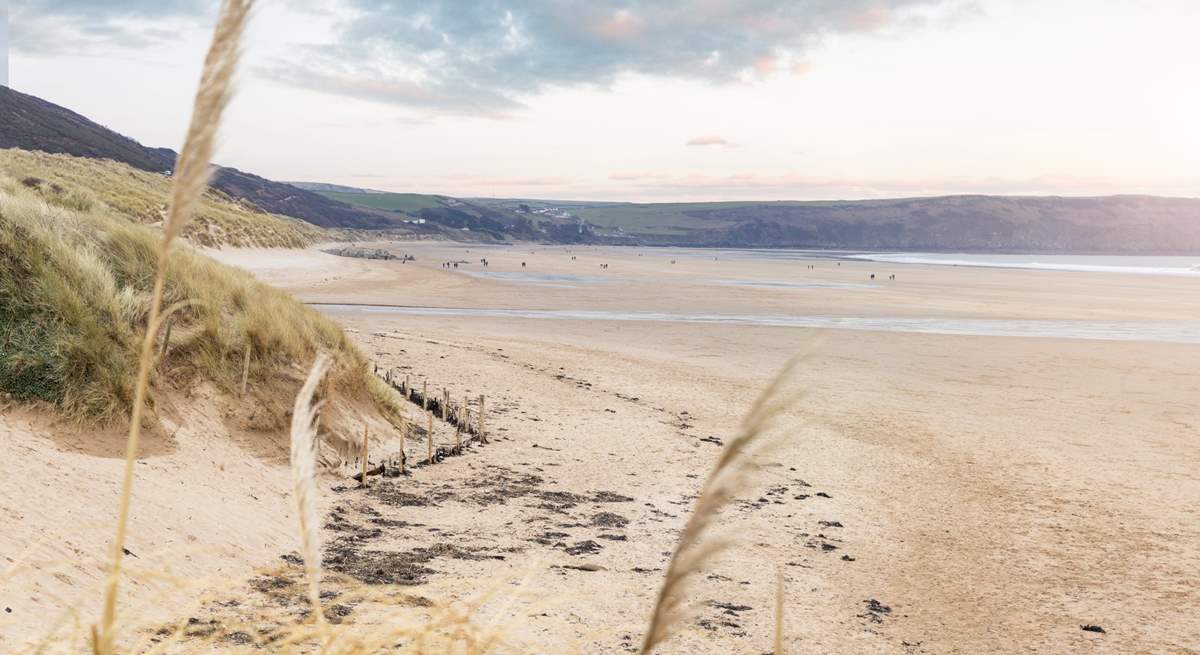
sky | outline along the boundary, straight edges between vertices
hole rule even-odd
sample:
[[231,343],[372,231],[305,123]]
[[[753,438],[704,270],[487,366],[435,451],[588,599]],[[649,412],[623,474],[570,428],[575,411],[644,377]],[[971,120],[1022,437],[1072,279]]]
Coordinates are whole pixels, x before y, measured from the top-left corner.
[[[280,180],[318,181],[384,190],[469,196],[648,201],[771,199],[847,199],[954,194],[1104,195],[1123,192],[1200,197],[1200,89],[1193,66],[1200,60],[1200,2],[1185,0],[629,0],[260,0],[247,38],[237,94],[222,130],[217,162]],[[68,107],[150,146],[179,147],[199,69],[217,10],[215,0],[9,0],[9,77],[12,87]]]

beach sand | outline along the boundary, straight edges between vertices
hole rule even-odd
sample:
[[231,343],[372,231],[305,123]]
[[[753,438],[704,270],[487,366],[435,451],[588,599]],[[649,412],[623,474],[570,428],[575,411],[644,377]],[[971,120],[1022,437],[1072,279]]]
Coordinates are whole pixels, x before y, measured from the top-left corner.
[[[764,652],[770,649],[775,571],[785,574],[788,641],[804,652],[1193,652],[1200,647],[1200,522],[1200,443],[1197,439],[1200,347],[1195,344],[923,334],[732,325],[373,314],[350,309],[333,311],[377,361],[453,395],[487,394],[495,443],[400,483],[449,491],[435,506],[394,508],[396,517],[430,526],[391,534],[392,549],[448,542],[493,553],[516,550],[503,560],[434,560],[429,585],[441,594],[464,595],[477,580],[533,565],[538,596],[553,608],[518,619],[519,631],[552,650],[573,644],[585,652],[618,650],[639,640],[666,562],[704,476],[751,401],[791,355],[807,353],[796,384],[805,394],[787,417],[785,446],[762,464],[760,489],[721,518],[737,543],[693,592],[702,609],[688,630],[663,652]],[[480,248],[451,244],[394,244],[393,251],[418,257],[406,264],[291,253],[296,261],[259,273],[310,302],[611,311],[1133,321],[1194,319],[1200,312],[1193,279],[1105,274],[760,259],[723,252],[547,247]],[[604,490],[634,499],[624,503],[579,502],[566,509],[522,496],[503,505],[482,503],[469,490],[496,483],[503,476],[537,476],[542,487],[591,497]],[[592,519],[605,511],[629,522],[615,531]],[[583,562],[600,565],[600,572],[553,568]],[[580,543],[596,552],[570,556],[566,550]],[[1083,631],[1085,623],[1102,626],[1106,634]],[[446,271],[441,261],[471,262]],[[859,286],[784,287],[814,283]]]
[[[849,653],[1138,652],[1193,653],[1200,649],[1200,442],[1197,438],[1200,345],[1188,343],[1031,338],[672,322],[407,315],[350,308],[328,309],[380,366],[457,400],[485,394],[491,443],[399,479],[378,480],[367,490],[327,475],[324,501],[334,512],[325,537],[343,572],[369,579],[385,568],[429,599],[464,599],[499,585],[501,601],[486,605],[527,652],[625,652],[639,646],[667,562],[704,478],[751,402],[791,356],[805,355],[792,387],[804,393],[782,421],[781,447],[757,463],[755,489],[721,515],[720,530],[737,541],[692,588],[697,613],[659,653],[761,653],[771,651],[776,572],[784,573],[787,652]],[[317,251],[226,250],[215,255],[311,302],[473,308],[844,317],[1092,321],[1185,321],[1200,316],[1200,294],[1191,278],[766,259],[726,252],[405,243],[379,245],[418,258],[408,263],[335,257]],[[285,510],[243,503],[242,512],[272,512],[245,570],[295,548],[294,539],[277,533]],[[387,617],[365,606],[346,619],[370,623]],[[454,430],[438,420],[434,443],[452,445]],[[286,470],[261,474],[278,487]],[[424,452],[422,443],[409,443],[409,458]]]

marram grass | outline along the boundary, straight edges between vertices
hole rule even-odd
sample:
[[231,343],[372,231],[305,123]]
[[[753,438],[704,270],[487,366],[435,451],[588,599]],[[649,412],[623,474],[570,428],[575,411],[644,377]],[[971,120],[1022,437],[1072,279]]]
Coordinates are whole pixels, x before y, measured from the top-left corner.
[[[0,176],[0,391],[19,401],[47,404],[71,421],[92,424],[119,424],[128,420],[141,339],[148,323],[161,232],[95,208],[83,211],[52,204],[16,180]],[[367,368],[367,362],[336,324],[283,292],[258,282],[247,273],[218,263],[187,246],[171,249],[163,292],[163,307],[180,307],[172,316],[169,347],[156,369],[156,381],[184,384],[192,380],[206,380],[231,395],[237,395],[245,369],[252,391],[279,377],[280,371],[309,363],[318,351],[329,351],[336,359],[330,378],[340,391],[355,395],[365,390],[379,401],[391,398]],[[157,352],[164,352],[161,333]],[[246,351],[253,353],[246,370]]]
[[[13,149],[0,150],[0,174],[9,177],[51,204],[79,211],[96,211],[141,224],[159,225],[163,222],[173,179],[161,174],[143,171],[119,162]],[[304,247],[336,235],[298,219],[266,213],[236,201],[213,189],[208,189],[194,207],[194,217],[183,232],[183,238],[196,245],[214,247]]]

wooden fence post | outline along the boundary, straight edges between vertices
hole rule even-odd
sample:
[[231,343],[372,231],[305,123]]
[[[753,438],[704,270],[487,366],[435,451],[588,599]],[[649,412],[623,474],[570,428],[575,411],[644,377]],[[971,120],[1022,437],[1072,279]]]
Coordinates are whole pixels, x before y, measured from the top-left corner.
[[479,400],[478,432],[481,443],[488,443],[485,433],[484,421],[485,405],[485,398],[483,394],[481,394]]
[[428,381],[424,379],[423,384],[422,396],[423,406],[423,410],[428,410]]
[[441,413],[442,415],[441,417],[443,421],[447,420],[449,400],[449,391],[445,388],[443,388]]
[[434,451],[433,446],[433,416],[431,411],[426,410],[427,418],[427,446],[428,456],[427,460],[429,464],[433,464],[433,455]]
[[369,446],[369,427],[364,423],[363,439],[362,444],[362,456],[361,474],[362,472],[361,486],[365,488],[368,484],[367,476],[368,468]]
[[170,342],[171,332],[173,324],[173,316],[167,322],[159,354],[158,356],[160,362],[166,356]]
[[405,416],[401,415],[400,419],[399,435],[400,471],[401,475],[405,474],[406,470],[406,464],[405,439],[408,428],[408,422]]

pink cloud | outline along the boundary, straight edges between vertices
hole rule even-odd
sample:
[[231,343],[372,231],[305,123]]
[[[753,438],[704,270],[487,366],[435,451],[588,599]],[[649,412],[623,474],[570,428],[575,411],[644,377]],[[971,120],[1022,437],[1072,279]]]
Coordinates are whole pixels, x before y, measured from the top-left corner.
[[800,76],[807,74],[812,71],[814,67],[813,62],[802,60],[791,65],[790,71],[793,75]]
[[691,139],[685,144],[688,146],[732,146],[733,144],[723,137],[715,135],[702,135]]
[[855,12],[847,19],[847,26],[852,30],[862,32],[873,32],[883,28],[889,23],[892,17],[891,9],[883,5],[873,5]]
[[610,40],[628,40],[636,37],[641,30],[641,21],[629,9],[621,9],[614,12],[607,18],[592,26],[592,31],[600,36]]
[[778,58],[772,55],[767,55],[757,59],[753,65],[754,70],[761,75],[767,75],[775,71],[779,66],[779,62]]

